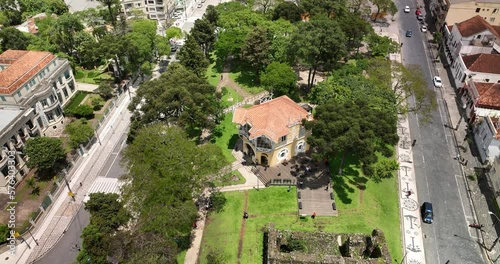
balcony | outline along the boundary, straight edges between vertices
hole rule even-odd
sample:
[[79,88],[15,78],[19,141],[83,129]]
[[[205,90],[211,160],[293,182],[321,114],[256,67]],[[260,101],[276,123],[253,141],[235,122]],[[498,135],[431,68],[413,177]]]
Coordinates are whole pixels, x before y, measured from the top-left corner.
[[256,147],[256,150],[260,152],[266,152],[268,153],[272,151],[273,149],[270,148]]
[[6,150],[2,149],[0,151],[1,151],[0,158],[0,168],[2,168],[6,163],[8,159],[7,153]]

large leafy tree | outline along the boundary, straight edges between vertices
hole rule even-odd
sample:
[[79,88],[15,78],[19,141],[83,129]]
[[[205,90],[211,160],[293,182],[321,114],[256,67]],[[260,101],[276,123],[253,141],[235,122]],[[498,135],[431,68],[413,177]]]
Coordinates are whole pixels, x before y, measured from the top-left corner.
[[[221,95],[216,93],[215,87],[211,86],[206,79],[197,76],[183,66],[177,63],[170,64],[166,74],[162,74],[160,78],[142,84],[131,104],[128,109],[135,112],[132,119],[133,123],[133,128],[139,128],[147,124],[158,122],[163,122],[166,124],[176,124],[182,127],[193,128],[213,128],[219,120],[222,114],[222,108],[217,97]],[[133,111],[139,107],[141,111]]]
[[0,42],[1,50],[4,51],[9,49],[18,50],[26,50],[28,45],[29,45],[29,38],[25,36],[22,32],[17,29],[13,27],[7,27],[0,30]]
[[371,33],[373,34],[369,34],[367,41],[369,50],[370,50],[372,56],[377,57],[385,57],[392,53],[398,52],[400,49],[400,45],[396,42],[389,38],[385,36],[380,36],[375,33]]
[[261,27],[255,27],[247,36],[244,44],[241,48],[241,58],[253,71],[257,80],[259,80],[259,76],[261,71],[271,62],[270,59],[271,43],[269,39],[269,35],[266,29]]
[[328,16],[330,18],[334,18],[343,17],[347,12],[346,0],[300,0],[300,7],[307,13],[311,16],[324,15]]
[[80,119],[80,120],[72,122],[66,126],[65,130],[69,135],[70,143],[71,147],[75,148],[79,146],[79,144],[83,144],[89,141],[92,136],[94,135],[94,131],[93,129],[87,121],[86,119]]
[[179,60],[182,65],[193,72],[199,77],[203,76],[209,64],[209,63],[199,44],[196,40],[193,35],[188,35],[184,45],[180,50],[178,54]]
[[214,30],[215,30],[214,26],[206,19],[197,19],[195,22],[193,27],[190,32],[193,37],[196,41],[201,47],[203,51],[203,53],[207,56],[211,50],[214,42],[215,42],[215,34]]
[[299,24],[298,29],[292,37],[290,52],[291,57],[300,64],[307,66],[309,68],[308,79],[308,87],[312,87],[315,75],[320,66],[330,67],[343,57],[346,55],[345,36],[337,22],[327,19],[322,18],[305,23]]
[[71,56],[73,55],[73,51],[76,49],[77,43],[75,37],[76,34],[84,29],[84,27],[78,17],[72,14],[66,13],[56,19],[53,29],[56,31],[51,33],[54,37],[50,39],[54,43],[59,44],[61,51]]
[[271,43],[270,50],[270,56],[272,61],[283,62],[287,62],[287,52],[290,45],[292,35],[297,29],[295,25],[288,21],[283,19],[279,19],[274,21],[269,21],[265,26],[269,33]]
[[113,24],[111,25],[116,26],[116,20],[117,12],[120,7],[120,0],[97,0],[105,6],[107,7],[109,15],[108,20]]
[[369,23],[358,15],[351,15],[340,18],[340,25],[346,37],[347,42],[349,46],[348,47],[350,51],[354,48],[358,48],[361,46],[361,42],[365,36],[369,33],[373,31],[373,29]]
[[25,153],[29,158],[27,162],[28,167],[32,168],[36,168],[42,170],[49,170],[54,169],[57,164],[64,161],[65,155],[61,140],[57,138],[45,137],[34,137],[36,138],[31,138],[26,142]]
[[18,0],[19,5],[23,11],[23,17],[30,17],[37,14],[42,13],[61,15],[69,11],[68,7],[63,0]]
[[397,8],[393,0],[371,0],[371,1],[377,8],[377,12],[373,17],[373,21],[376,21],[381,12],[389,12],[392,14],[397,12]]
[[203,16],[203,19],[205,19],[214,27],[216,27],[218,23],[219,14],[216,8],[212,5],[208,5],[205,12]]
[[22,17],[22,11],[18,5],[16,0],[3,0],[1,1],[0,2],[0,11],[2,15],[4,25],[2,26],[12,26],[21,24],[23,18]]
[[265,89],[272,92],[274,96],[288,95],[292,95],[295,91],[297,79],[297,76],[292,68],[288,65],[283,63],[273,62],[267,66],[261,77],[261,82]]
[[281,19],[279,18],[285,19],[293,23],[297,22],[301,20],[301,11],[300,9],[295,3],[291,2],[282,2],[277,5],[274,10],[273,13],[272,19],[275,20]]
[[334,100],[330,100],[324,104],[317,107],[314,121],[306,122],[305,126],[313,131],[312,136],[308,138],[308,142],[322,157],[334,157],[338,155],[345,157],[348,155],[356,155],[359,159],[365,172],[377,161],[376,151],[386,145],[393,145],[397,143],[398,139],[396,131],[397,117],[394,113],[371,105],[367,98],[358,98],[354,101],[348,101],[344,103],[338,103]]
[[177,127],[168,127],[161,123],[144,127],[139,131],[136,138],[125,150],[124,156],[129,172],[126,177],[127,183],[123,189],[123,198],[132,212],[139,217],[137,221],[142,231],[163,234],[170,238],[180,237],[189,235],[194,221],[197,215],[197,210],[193,198],[198,196],[203,190],[208,179],[214,175],[218,175],[221,168],[226,165],[221,149],[211,143],[198,146],[192,140],[188,139],[184,131]]

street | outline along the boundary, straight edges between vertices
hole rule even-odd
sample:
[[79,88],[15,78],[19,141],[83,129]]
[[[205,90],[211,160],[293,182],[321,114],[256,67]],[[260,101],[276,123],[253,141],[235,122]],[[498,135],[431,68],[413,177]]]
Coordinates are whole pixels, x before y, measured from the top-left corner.
[[[452,131],[444,125],[449,123],[445,104],[438,89],[433,87],[432,79],[437,73],[432,61],[433,57],[428,50],[428,40],[420,30],[420,24],[416,18],[415,12],[416,4],[407,0],[402,0],[397,4],[400,11],[407,5],[411,7],[410,13],[400,12],[396,23],[399,23],[399,33],[403,45],[402,49],[403,65],[416,64],[421,66],[425,78],[428,82],[428,87],[436,92],[438,108],[432,115],[432,120],[428,123],[422,123],[417,115],[409,115],[411,139],[416,140],[416,144],[413,148],[413,158],[420,205],[424,202],[432,202],[434,210],[434,224],[422,224],[424,239],[426,263],[485,263],[475,232],[470,230],[468,224],[473,222],[473,211],[466,193],[465,183],[458,163],[454,158],[457,154],[455,149]],[[404,37],[407,30],[413,30],[413,37]],[[443,79],[447,79],[447,76],[439,76]]]
[[[34,263],[41,264],[45,264],[62,263],[67,264],[72,263],[75,261],[82,243],[80,236],[83,229],[89,222],[90,214],[81,206],[76,216],[73,220],[61,239],[57,243],[48,253]],[[98,177],[114,178],[118,178],[126,172],[120,163],[122,152],[125,146],[125,141],[128,134],[122,133],[119,143],[114,148],[111,154],[107,158],[105,163],[98,175]]]

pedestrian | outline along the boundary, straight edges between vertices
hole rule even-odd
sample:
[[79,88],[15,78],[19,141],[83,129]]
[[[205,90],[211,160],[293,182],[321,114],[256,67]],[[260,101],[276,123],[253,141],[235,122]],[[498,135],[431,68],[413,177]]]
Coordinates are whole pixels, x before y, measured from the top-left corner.
[[327,192],[329,188],[328,184],[325,189]]
[[403,43],[400,43],[401,48],[403,45]]
[[80,187],[82,187],[82,182],[79,183]]
[[311,216],[312,219],[315,219],[316,215],[316,214],[314,211],[313,214]]
[[412,147],[415,146],[417,140],[415,138],[412,143]]
[[196,220],[193,224],[193,228],[196,229],[197,229],[197,224]]
[[221,78],[219,79],[223,80],[223,74],[221,74]]
[[411,190],[410,189],[408,192],[407,190],[407,196],[406,194],[407,198],[412,194]]

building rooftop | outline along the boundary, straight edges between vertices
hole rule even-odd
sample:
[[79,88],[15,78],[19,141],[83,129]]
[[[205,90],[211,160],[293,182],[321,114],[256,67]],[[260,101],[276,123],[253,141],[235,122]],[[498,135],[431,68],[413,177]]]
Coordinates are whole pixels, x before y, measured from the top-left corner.
[[462,58],[468,70],[475,72],[487,73],[496,74],[500,74],[500,54],[476,54],[474,55],[463,55]]
[[96,8],[103,5],[98,1],[96,0],[64,0],[64,1],[68,6],[70,12],[72,13],[76,12],[81,11],[92,8]]
[[500,109],[500,83],[492,83],[474,82],[474,86],[475,86],[479,94],[479,98],[477,102],[477,106],[480,107],[491,108],[496,109]]
[[0,107],[0,134],[3,134],[4,131],[13,120],[17,119],[17,118],[24,110],[21,109],[17,107],[7,108],[9,107]]
[[457,28],[458,29],[462,36],[467,37],[477,34],[478,34],[487,30],[491,32],[493,34],[498,38],[500,38],[500,26],[494,26],[490,24],[481,17],[482,16],[476,15],[478,16],[473,17],[462,22],[456,24]]
[[27,81],[35,75],[47,65],[56,57],[51,52],[38,51],[12,50],[8,50],[0,54],[0,66],[4,66],[4,69],[0,71],[0,94],[11,94]]
[[249,132],[249,138],[251,139],[256,138],[262,135],[265,135],[275,142],[279,142],[279,138],[288,134],[289,132],[289,127],[301,123],[303,119],[312,120],[312,116],[298,104],[286,96],[282,96],[261,104],[253,106],[247,109],[239,108],[234,111],[233,122],[243,125],[247,123],[252,126]]

